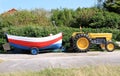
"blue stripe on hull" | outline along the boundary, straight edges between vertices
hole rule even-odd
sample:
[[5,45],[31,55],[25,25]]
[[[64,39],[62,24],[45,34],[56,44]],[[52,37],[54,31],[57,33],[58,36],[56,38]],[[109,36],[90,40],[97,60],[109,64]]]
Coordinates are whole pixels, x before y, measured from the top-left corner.
[[54,44],[43,48],[39,48],[39,50],[52,50],[59,49],[62,45],[62,43],[57,43],[59,44]]
[[[40,51],[45,50],[52,50],[59,49],[62,45],[62,43],[56,43],[58,44],[53,44],[49,46],[42,48],[38,48]],[[30,50],[32,48],[28,47],[27,47],[19,45],[12,43],[10,43],[10,45],[16,48],[27,50]]]
[[10,45],[16,48],[27,50],[31,50],[29,49],[31,48],[23,46],[12,43],[10,43]]

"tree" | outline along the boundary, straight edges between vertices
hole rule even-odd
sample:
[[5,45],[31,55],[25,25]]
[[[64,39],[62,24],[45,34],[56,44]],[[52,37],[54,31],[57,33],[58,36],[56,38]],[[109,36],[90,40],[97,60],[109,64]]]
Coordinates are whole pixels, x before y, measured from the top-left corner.
[[120,14],[120,0],[106,0],[104,3],[104,9],[105,7],[108,11],[113,12]]

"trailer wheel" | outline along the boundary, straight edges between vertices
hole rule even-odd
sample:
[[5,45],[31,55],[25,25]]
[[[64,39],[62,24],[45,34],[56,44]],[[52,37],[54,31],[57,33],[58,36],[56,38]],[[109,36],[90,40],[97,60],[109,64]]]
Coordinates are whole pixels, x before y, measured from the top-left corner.
[[86,34],[77,34],[74,39],[73,42],[74,40],[73,45],[73,49],[77,51],[78,52],[87,52],[89,50],[90,44],[90,40]]
[[30,51],[32,55],[37,55],[39,50],[38,48],[34,47],[33,48],[32,47]]
[[111,52],[115,50],[115,44],[112,42],[107,42],[105,46],[105,49],[109,52]]

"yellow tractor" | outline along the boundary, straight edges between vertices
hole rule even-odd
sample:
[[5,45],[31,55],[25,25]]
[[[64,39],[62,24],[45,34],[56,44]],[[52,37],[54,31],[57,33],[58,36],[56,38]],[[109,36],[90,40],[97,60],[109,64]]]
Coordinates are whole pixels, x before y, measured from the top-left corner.
[[109,52],[111,52],[115,50],[115,46],[111,39],[112,39],[112,33],[87,33],[79,32],[75,32],[71,35],[73,36],[70,38],[70,45],[73,49],[74,52],[85,52],[89,51],[90,45],[92,44],[96,44],[100,45],[101,48],[107,50]]

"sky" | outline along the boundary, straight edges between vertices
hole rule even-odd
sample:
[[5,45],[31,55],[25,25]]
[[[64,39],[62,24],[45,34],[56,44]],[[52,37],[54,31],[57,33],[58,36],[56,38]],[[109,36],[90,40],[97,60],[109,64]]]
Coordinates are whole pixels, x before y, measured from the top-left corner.
[[87,8],[85,7],[90,7],[94,6],[97,2],[97,0],[0,0],[0,13],[2,13],[9,10],[13,8],[18,9],[27,9],[28,10],[36,8],[42,8],[46,10],[49,10],[59,8],[68,8],[75,9],[79,7],[83,8],[83,7]]

